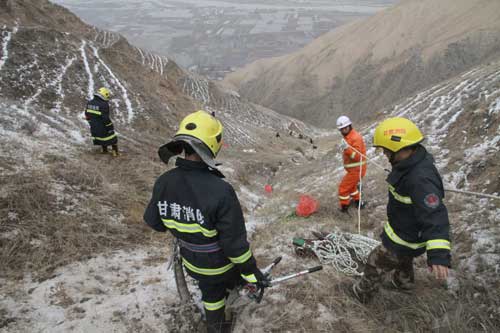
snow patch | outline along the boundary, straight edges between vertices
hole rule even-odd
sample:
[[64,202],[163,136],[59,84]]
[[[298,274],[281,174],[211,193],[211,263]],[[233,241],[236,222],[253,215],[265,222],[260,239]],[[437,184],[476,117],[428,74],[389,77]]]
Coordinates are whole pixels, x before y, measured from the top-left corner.
[[145,59],[144,54],[142,50],[140,48],[136,47],[136,48],[138,51],[141,57],[141,62],[143,66],[145,63]]
[[83,332],[109,332],[130,330],[129,324],[137,320],[147,323],[152,327],[161,331],[167,331],[168,310],[176,305],[178,298],[172,270],[167,270],[166,261],[149,262],[153,256],[159,257],[156,250],[134,249],[132,252],[117,251],[85,261],[72,264],[57,270],[54,278],[39,283],[27,277],[19,285],[23,296],[14,298],[8,296],[0,298],[0,305],[10,311],[10,316],[18,318],[9,328],[13,330],[30,331],[65,332],[72,331],[76,327]]
[[92,72],[90,68],[88,60],[85,49],[86,45],[86,41],[82,40],[82,44],[80,48],[81,53],[84,64],[84,65],[88,78],[87,99],[92,99],[94,91],[94,80]]
[[98,50],[95,46],[91,45],[90,46],[94,52],[94,56],[98,59],[99,63],[107,70],[110,75],[115,81],[118,86],[121,90],[123,99],[126,105],[127,110],[128,114],[128,120],[129,124],[133,119],[134,117],[134,113],[131,102],[128,96],[127,90],[126,89],[118,79],[114,73],[112,71],[100,57],[98,51]]
[[0,59],[0,69],[1,71],[3,67],[8,59],[9,55],[8,51],[8,47],[12,37],[18,31],[18,27],[17,22],[15,27],[13,27],[12,31],[4,30],[5,28],[6,30],[6,26],[3,26],[2,37],[3,35],[2,44],[2,55]]
[[71,57],[73,58],[67,58],[66,60],[66,64],[62,66],[61,65],[61,69],[59,73],[53,82],[49,84],[49,88],[51,86],[56,86],[56,92],[59,99],[56,103],[54,108],[51,110],[57,113],[61,112],[61,106],[64,99],[65,95],[62,88],[62,81],[68,69],[73,63],[76,59],[76,57]]
[[244,202],[247,207],[250,211],[253,211],[258,205],[260,201],[261,197],[253,192],[251,190],[244,186],[240,186],[239,191],[240,189],[242,200],[240,201]]
[[495,101],[490,104],[488,113],[490,116],[494,114],[499,114],[500,112],[500,97],[499,97],[495,99]]

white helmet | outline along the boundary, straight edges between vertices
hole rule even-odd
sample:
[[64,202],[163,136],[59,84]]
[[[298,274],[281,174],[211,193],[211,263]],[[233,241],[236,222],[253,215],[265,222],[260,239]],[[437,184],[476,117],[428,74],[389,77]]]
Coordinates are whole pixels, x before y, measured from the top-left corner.
[[336,124],[338,129],[341,129],[346,127],[352,124],[351,120],[346,116],[340,116],[337,120]]

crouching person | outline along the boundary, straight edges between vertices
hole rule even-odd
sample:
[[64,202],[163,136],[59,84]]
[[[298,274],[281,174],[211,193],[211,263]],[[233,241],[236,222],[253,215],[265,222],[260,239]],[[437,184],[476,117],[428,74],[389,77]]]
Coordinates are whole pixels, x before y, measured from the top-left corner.
[[450,226],[446,207],[443,202],[444,190],[440,175],[435,166],[433,158],[420,143],[425,139],[414,123],[404,118],[390,118],[379,124],[375,130],[373,142],[376,147],[382,148],[393,168],[387,179],[389,200],[387,207],[388,220],[381,235],[382,243],[371,252],[368,258],[363,277],[353,287],[354,294],[361,302],[367,302],[374,296],[382,282],[383,273],[393,271],[392,284],[399,289],[414,289],[413,259],[427,252],[427,263],[430,271],[440,280],[445,280],[448,276],[451,258],[451,246],[449,232]]
[[218,119],[204,111],[198,111],[189,115],[182,120],[178,131],[170,142],[159,149],[159,155],[166,164],[172,156],[184,153],[184,158],[178,157],[176,161],[176,168],[169,170],[159,177],[154,186],[151,200],[145,211],[144,219],[147,224],[157,231],[164,232],[168,229],[179,241],[181,259],[188,274],[198,281],[206,316],[208,332],[229,332],[232,324],[225,319],[225,301],[229,290],[247,282],[265,286],[269,283],[257,266],[249,245],[243,215],[239,201],[232,186],[223,180],[224,176],[217,168],[215,159],[222,145],[223,126]]

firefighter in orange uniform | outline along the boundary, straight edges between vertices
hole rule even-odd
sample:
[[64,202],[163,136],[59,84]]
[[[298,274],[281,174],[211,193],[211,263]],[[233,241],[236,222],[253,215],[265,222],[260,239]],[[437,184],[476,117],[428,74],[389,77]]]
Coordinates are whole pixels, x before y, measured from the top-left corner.
[[364,208],[364,204],[360,199],[361,195],[358,186],[359,183],[366,173],[366,147],[362,136],[352,128],[352,121],[346,116],[340,116],[337,120],[337,127],[343,136],[341,145],[344,167],[347,172],[340,183],[338,192],[341,212],[348,213],[348,209],[352,202],[357,207]]

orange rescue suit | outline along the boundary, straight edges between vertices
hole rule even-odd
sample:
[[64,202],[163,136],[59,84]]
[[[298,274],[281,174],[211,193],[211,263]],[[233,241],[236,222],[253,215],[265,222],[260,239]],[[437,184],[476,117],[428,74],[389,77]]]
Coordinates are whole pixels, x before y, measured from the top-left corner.
[[345,136],[343,138],[349,146],[343,152],[343,159],[344,167],[347,173],[343,178],[340,184],[338,193],[341,206],[348,206],[352,200],[359,201],[360,199],[360,195],[357,186],[361,179],[366,173],[366,162],[365,158],[366,154],[366,147],[363,139],[361,135],[352,128],[349,133]]

